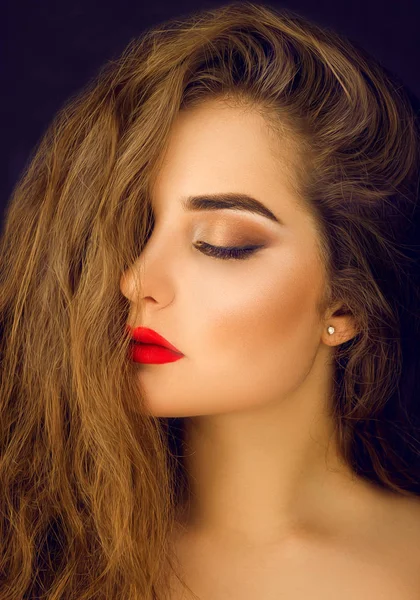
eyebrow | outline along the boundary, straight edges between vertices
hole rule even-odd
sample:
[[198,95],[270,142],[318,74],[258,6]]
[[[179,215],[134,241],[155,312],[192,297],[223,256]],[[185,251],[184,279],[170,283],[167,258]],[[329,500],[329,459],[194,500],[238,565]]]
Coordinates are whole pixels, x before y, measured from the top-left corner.
[[208,194],[192,196],[188,196],[182,199],[182,205],[185,211],[200,211],[228,209],[245,211],[261,215],[278,224],[285,225],[282,221],[261,202],[255,198],[247,194],[241,193],[221,193],[217,194]]

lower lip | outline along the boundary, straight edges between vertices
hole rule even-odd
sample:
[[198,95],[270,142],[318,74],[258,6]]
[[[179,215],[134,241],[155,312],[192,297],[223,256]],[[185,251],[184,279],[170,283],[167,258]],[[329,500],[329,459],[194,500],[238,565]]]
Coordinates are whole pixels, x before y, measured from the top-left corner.
[[146,364],[162,364],[170,362],[174,362],[184,357],[184,355],[173,352],[173,351],[158,345],[146,344],[131,342],[129,349],[129,356],[133,361]]

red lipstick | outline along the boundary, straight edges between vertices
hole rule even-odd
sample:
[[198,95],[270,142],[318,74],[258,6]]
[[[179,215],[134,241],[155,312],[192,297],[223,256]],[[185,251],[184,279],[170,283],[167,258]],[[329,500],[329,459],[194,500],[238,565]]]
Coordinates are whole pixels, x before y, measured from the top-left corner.
[[184,356],[179,350],[154,330],[144,327],[140,327],[133,329],[127,325],[127,329],[131,336],[132,340],[129,351],[130,358],[136,362],[151,364],[160,364],[177,361]]

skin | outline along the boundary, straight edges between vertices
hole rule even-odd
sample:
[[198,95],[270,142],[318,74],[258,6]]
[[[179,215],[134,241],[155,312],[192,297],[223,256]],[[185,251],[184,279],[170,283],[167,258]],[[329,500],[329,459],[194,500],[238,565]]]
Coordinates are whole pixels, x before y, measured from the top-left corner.
[[[212,598],[226,597],[216,591],[216,581],[232,585],[238,595],[238,572],[246,583],[239,598],[256,597],[257,591],[249,588],[250,580],[278,592],[279,564],[287,564],[284,577],[299,576],[308,555],[319,555],[320,565],[312,568],[331,581],[334,572],[350,568],[352,555],[358,566],[369,548],[379,552],[384,543],[399,546],[388,524],[391,509],[410,502],[396,499],[354,475],[339,457],[328,408],[331,395],[334,347],[352,338],[357,332],[350,315],[335,316],[336,305],[320,316],[316,307],[325,286],[324,269],[317,252],[317,235],[313,218],[301,209],[290,179],[290,162],[286,160],[286,146],[270,132],[261,114],[211,101],[202,106],[179,113],[173,127],[164,162],[153,189],[154,232],[138,261],[121,277],[121,292],[130,302],[129,325],[154,328],[185,355],[181,360],[161,365],[139,365],[137,375],[145,393],[149,411],[159,417],[184,417],[187,468],[191,482],[191,494],[174,537],[180,560],[193,587]],[[284,224],[278,225],[261,216],[234,211],[184,212],[180,199],[187,195],[219,192],[246,192],[261,200]],[[192,245],[198,240],[217,245],[265,244],[263,248],[246,260],[222,260],[204,255]],[[407,509],[397,525],[406,537],[409,530]],[[332,336],[326,330],[331,324],[336,330]]]

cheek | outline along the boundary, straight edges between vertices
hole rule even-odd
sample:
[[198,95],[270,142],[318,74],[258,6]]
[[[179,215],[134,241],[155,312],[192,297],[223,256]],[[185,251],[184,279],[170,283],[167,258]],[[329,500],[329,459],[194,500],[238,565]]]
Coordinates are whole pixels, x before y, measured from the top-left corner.
[[193,284],[184,286],[188,293],[182,320],[190,335],[186,360],[144,370],[142,378],[151,412],[157,416],[188,416],[212,414],[258,406],[282,397],[286,398],[305,378],[314,359],[319,341],[319,324],[315,312],[317,293],[320,288],[320,277],[314,263],[304,266],[302,257],[274,253],[270,260],[247,265],[233,265],[226,270],[214,269],[214,275],[208,273]]
[[233,278],[224,286],[223,293],[213,293],[212,307],[207,305],[208,312],[203,336],[208,342],[207,351],[216,372],[230,373],[234,370],[241,373],[245,380],[259,386],[283,373],[284,387],[293,386],[310,367],[319,341],[319,317],[316,313],[316,303],[320,292],[322,275],[318,266],[312,261],[305,262],[298,256],[283,254],[281,259],[277,256],[271,261],[250,267],[242,271],[240,280]]

